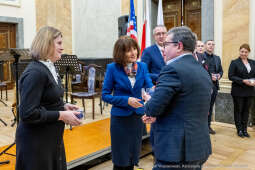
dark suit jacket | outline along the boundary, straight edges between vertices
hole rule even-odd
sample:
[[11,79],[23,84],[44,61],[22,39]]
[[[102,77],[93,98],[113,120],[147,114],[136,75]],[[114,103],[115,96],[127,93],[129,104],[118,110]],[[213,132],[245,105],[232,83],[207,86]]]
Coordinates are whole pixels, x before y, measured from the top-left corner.
[[61,85],[61,81],[57,84],[50,71],[45,65],[38,61],[32,61],[23,73],[20,79],[20,121],[17,128],[16,135],[16,170],[63,170],[67,169],[63,140],[64,126],[64,122],[58,120],[59,116],[59,111],[64,110],[64,103],[62,99],[64,91]]
[[164,65],[165,67],[165,63],[160,51],[156,44],[144,49],[144,50],[142,54],[141,61],[147,64],[150,75],[151,78],[153,82],[157,82],[158,77],[161,70]]
[[[138,68],[136,76],[136,81],[134,87],[132,88],[130,81],[124,70],[124,68],[118,64],[114,63],[108,64],[106,74],[104,79],[104,83],[102,91],[102,98],[104,101],[113,105],[111,110],[111,114],[115,116],[129,116],[134,112],[141,115],[144,114],[144,107],[137,108],[137,109],[132,107],[128,105],[128,99],[129,97],[133,97],[141,99],[141,89],[144,88],[149,88],[153,86],[152,82],[149,75],[146,64],[141,62],[137,62],[138,66]],[[141,103],[143,103],[142,100]]]
[[[213,55],[216,67],[216,72],[214,72],[221,75],[222,78],[223,74],[223,71],[221,63],[221,61],[220,57],[214,54]],[[214,84],[217,88],[219,91],[219,82],[217,79],[215,83],[214,81]],[[207,53],[205,52],[204,54],[206,58],[206,61],[205,61],[208,65],[207,57]],[[209,73],[210,75],[212,74],[210,73]]]
[[198,63],[192,55],[186,55],[167,65],[161,71],[155,91],[151,98],[145,106],[145,111],[146,115],[156,117],[156,121],[154,124],[154,136],[153,134],[154,152],[157,160],[172,162],[206,160],[211,153],[211,145],[208,126],[208,113],[210,105],[212,84],[209,76],[205,69]]
[[255,61],[250,59],[248,59],[251,69],[250,73],[249,74],[245,66],[240,58],[237,59],[233,60],[232,60],[229,68],[228,75],[229,79],[232,81],[232,85],[231,94],[233,96],[246,97],[251,96],[255,96],[254,87],[249,86],[245,85],[242,81],[245,79],[255,78]]

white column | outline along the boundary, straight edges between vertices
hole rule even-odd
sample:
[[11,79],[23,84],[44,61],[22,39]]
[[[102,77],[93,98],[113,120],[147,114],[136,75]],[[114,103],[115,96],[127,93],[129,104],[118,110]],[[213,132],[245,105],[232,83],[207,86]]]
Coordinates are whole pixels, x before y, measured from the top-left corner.
[[255,2],[254,0],[250,0],[250,9],[249,24],[250,22],[249,27],[249,43],[251,50],[249,57],[249,58],[254,59],[255,59],[255,23],[254,19],[255,13]]
[[217,10],[214,10],[218,12],[214,12],[214,40],[216,45],[215,48],[215,54],[219,55],[222,59],[222,53],[223,55],[222,51],[223,45],[222,33],[223,25],[222,21],[223,15],[223,7],[222,0],[214,0],[214,9],[215,9]]

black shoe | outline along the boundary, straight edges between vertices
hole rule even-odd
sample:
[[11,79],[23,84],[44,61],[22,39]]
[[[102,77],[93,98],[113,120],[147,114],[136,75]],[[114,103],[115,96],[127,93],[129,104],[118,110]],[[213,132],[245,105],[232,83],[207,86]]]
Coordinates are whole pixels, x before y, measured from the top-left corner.
[[212,135],[216,134],[216,133],[210,126],[209,129],[209,134],[213,134]]
[[237,132],[237,135],[242,138],[244,137],[244,135],[242,131],[241,130]]
[[244,137],[248,137],[249,139],[250,136],[247,131],[243,131],[243,135]]

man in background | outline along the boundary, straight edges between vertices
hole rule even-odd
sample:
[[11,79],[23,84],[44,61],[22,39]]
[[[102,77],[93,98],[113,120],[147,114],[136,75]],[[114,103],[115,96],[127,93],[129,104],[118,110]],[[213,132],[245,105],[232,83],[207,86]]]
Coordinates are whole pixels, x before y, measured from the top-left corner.
[[219,81],[221,78],[223,74],[223,72],[220,57],[214,54],[214,52],[215,44],[213,40],[207,40],[205,43],[205,51],[204,53],[206,58],[205,62],[207,63],[208,69],[208,73],[210,74],[212,82],[213,82],[213,91],[212,91],[210,107],[208,117],[208,121],[209,133],[211,134],[215,134],[216,132],[211,128],[211,124],[213,108],[218,93],[219,87]]
[[161,25],[157,26],[156,26],[153,31],[153,35],[156,42],[155,44],[145,49],[144,50],[142,54],[141,61],[147,64],[150,75],[151,78],[154,84],[156,84],[158,77],[162,67],[165,66],[165,60],[163,56],[162,49],[163,51],[163,43],[165,42],[167,30],[165,26]]

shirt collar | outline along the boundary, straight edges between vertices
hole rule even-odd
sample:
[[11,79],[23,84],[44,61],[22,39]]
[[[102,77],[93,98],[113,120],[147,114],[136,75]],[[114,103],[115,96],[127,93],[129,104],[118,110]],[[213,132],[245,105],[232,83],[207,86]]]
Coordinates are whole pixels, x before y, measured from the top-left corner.
[[43,60],[40,60],[40,62],[44,63],[46,65],[51,67],[55,65],[54,64],[50,59],[45,60],[47,61]]
[[167,60],[167,64],[168,66],[171,62],[172,63],[177,60],[181,58],[186,55],[192,55],[192,53],[187,53],[183,54],[172,59],[168,61]]

